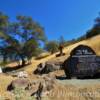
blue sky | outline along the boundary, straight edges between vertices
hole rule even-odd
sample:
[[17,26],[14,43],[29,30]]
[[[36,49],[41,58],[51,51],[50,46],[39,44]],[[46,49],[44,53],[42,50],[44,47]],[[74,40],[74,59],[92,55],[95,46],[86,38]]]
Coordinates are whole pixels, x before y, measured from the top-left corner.
[[71,39],[76,38],[82,35],[93,26],[94,22],[94,20],[98,15],[98,14],[100,11],[100,0],[0,0],[0,11],[2,11],[6,14],[12,19],[10,20],[15,20],[15,16],[18,15],[23,15],[32,16],[34,20],[38,21],[45,29],[46,36],[47,36],[49,40],[53,40],[56,39],[56,40],[62,35],[66,40],[70,40]]

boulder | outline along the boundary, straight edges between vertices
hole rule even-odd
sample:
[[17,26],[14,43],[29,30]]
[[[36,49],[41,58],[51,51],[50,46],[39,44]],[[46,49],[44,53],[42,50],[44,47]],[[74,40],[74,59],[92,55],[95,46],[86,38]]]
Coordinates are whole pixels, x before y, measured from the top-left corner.
[[7,88],[8,92],[9,91],[13,90],[18,87],[21,88],[25,89],[26,88],[30,85],[30,81],[27,79],[15,79],[17,80],[13,80],[9,85]]
[[0,69],[0,73],[2,73],[3,72],[1,66]]
[[34,72],[34,74],[42,74],[42,71],[45,67],[45,63],[39,63],[41,64],[37,65],[37,68]]
[[46,75],[43,75],[36,79],[32,81],[33,80],[29,81],[28,79],[19,79],[13,80],[7,88],[8,91],[13,92],[12,90],[14,90],[16,88],[20,88],[25,90],[30,96],[34,96],[34,97],[38,98],[38,100],[42,97],[44,97],[48,95],[54,87],[56,82],[56,78],[52,75],[48,74],[50,75],[44,74]]
[[26,71],[22,71],[18,73],[17,77],[20,78],[28,78],[28,73]]
[[17,71],[15,70],[7,73],[13,77],[24,78],[28,78],[29,75],[28,74],[26,71]]
[[41,63],[37,66],[37,68],[34,72],[34,74],[47,74],[54,71],[59,70],[61,70],[62,66],[62,63],[58,62],[53,62],[47,61],[49,62]]
[[[34,86],[35,85],[36,85],[35,88],[37,87],[37,90],[32,93],[31,96],[36,96],[34,97],[40,98],[48,95],[50,92],[54,87],[55,81],[56,81],[54,77],[49,77],[49,75],[42,75],[40,80],[39,78],[36,82],[36,80],[32,82],[34,83],[35,82]],[[38,87],[37,85],[38,83]]]

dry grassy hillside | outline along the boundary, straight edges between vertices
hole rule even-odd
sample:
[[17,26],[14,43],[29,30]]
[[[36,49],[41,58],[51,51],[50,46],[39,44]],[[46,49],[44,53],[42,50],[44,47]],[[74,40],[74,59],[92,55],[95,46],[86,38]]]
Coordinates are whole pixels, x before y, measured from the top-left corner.
[[98,35],[94,37],[87,40],[84,40],[80,42],[74,44],[70,46],[66,47],[64,51],[68,53],[69,54],[71,50],[80,44],[82,44],[90,46],[97,54],[98,55],[100,55],[100,35]]
[[[100,55],[100,35],[99,35],[97,36],[96,36],[87,40],[84,40],[80,42],[74,44],[67,47],[65,47],[64,51],[66,54],[66,56],[62,58],[60,59],[62,59],[65,58],[64,59],[70,54],[71,50],[80,44],[88,45],[89,46],[95,51],[97,55]],[[61,58],[56,58],[55,56],[57,53],[54,54],[40,60],[34,60],[33,58],[32,63],[33,64],[29,66],[24,69],[29,72],[33,71],[36,67],[36,65],[42,62],[43,62],[54,59],[55,61],[55,59],[59,59]]]
[[[91,47],[96,53],[98,55],[100,55],[100,35],[98,35],[94,37],[87,40],[84,40],[80,42],[74,44],[64,48],[64,52],[66,53],[66,56],[57,58],[55,56],[58,52],[52,55],[50,55],[42,59],[36,60],[35,61],[33,57],[32,62],[32,64],[26,67],[25,66],[25,70],[29,72],[29,73],[33,71],[39,63],[44,62],[49,60],[53,60],[51,59],[55,60],[62,59],[62,60],[67,58],[67,57],[70,53],[72,49],[73,49],[77,46],[81,44],[87,45]],[[16,65],[16,63],[12,63],[8,65],[11,67],[13,66]]]
[[[33,58],[32,63],[32,64],[23,68],[25,70],[31,75],[32,75],[32,77],[30,79],[34,78],[33,75],[31,74],[36,67],[40,62],[44,62],[50,60],[57,60],[62,59],[62,60],[66,59],[69,55],[71,50],[80,44],[88,45],[89,46],[93,49],[94,49],[98,56],[99,54],[100,56],[100,35],[96,36],[90,39],[82,41],[78,43],[71,45],[67,47],[65,47],[64,51],[66,54],[66,56],[62,57],[60,57],[56,58],[55,56],[57,53],[54,54],[40,60],[34,60]],[[6,91],[8,84],[13,80],[15,79],[11,76],[10,75],[6,75],[0,74],[0,95],[7,97],[11,97],[11,94],[10,93]],[[63,86],[56,88],[60,90],[62,90],[60,89],[65,89],[65,87],[63,88]],[[70,98],[71,97],[68,98],[67,96],[68,100],[75,100]],[[95,89],[99,87],[100,86],[94,87],[96,86],[91,86],[95,88]],[[12,66],[15,64],[15,63],[11,64],[9,65]],[[89,99],[80,99],[83,100],[91,100]],[[52,98],[52,100],[57,100],[54,98]],[[100,100],[98,99],[92,99],[95,100]],[[63,73],[61,72],[60,72],[61,74]],[[74,87],[73,91],[75,89]],[[54,92],[56,90],[55,88]],[[77,90],[78,92],[80,91],[78,90]],[[59,74],[58,71],[57,73]],[[65,100],[67,99],[62,99]],[[12,98],[11,100],[13,100]],[[78,100],[80,100],[79,98]],[[86,89],[87,91],[87,88]]]

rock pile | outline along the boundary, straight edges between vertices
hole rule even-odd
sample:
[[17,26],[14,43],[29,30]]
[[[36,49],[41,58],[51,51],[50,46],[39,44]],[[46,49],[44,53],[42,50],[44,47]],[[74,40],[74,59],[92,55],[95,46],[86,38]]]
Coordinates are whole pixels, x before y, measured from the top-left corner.
[[60,62],[53,62],[47,61],[49,62],[41,63],[37,66],[37,68],[34,72],[34,74],[41,74],[39,75],[43,74],[47,74],[54,71],[59,70],[63,69],[62,68],[62,63]]
[[48,75],[39,76],[36,80],[32,80],[30,81],[29,79],[25,78],[20,78],[12,81],[8,87],[7,90],[12,92],[13,94],[13,90],[18,87],[19,88],[21,88],[28,92],[30,95],[30,96],[34,96],[35,97],[39,99],[37,100],[41,100],[41,97],[47,96],[54,87],[54,85],[56,82],[56,78],[53,76],[48,74]]

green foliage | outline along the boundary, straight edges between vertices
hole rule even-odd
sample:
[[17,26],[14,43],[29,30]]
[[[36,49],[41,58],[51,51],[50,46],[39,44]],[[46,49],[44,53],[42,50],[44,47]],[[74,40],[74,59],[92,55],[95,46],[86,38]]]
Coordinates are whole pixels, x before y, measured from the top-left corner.
[[41,27],[39,23],[35,22],[31,17],[23,16],[17,16],[16,18],[16,22],[10,22],[7,16],[2,13],[0,13],[0,42],[4,41],[3,42],[3,43],[4,44],[0,43],[0,53],[3,57],[5,62],[8,59],[6,58],[12,59],[10,58],[16,59],[16,57],[22,60],[22,65],[26,64],[25,63],[25,58],[30,59],[33,57],[31,56],[35,56],[38,51],[38,49],[40,45],[40,41],[43,42],[45,42],[46,38],[45,36],[43,27]]
[[27,91],[26,91],[22,88],[15,88],[13,92],[15,97],[15,100],[35,100],[35,97],[31,97],[28,93]]
[[47,51],[52,53],[52,54],[58,51],[59,45],[59,43],[55,41],[50,41],[46,43],[44,48],[46,49],[44,50],[48,50]]
[[8,31],[6,31],[9,25],[9,20],[8,16],[4,14],[1,12],[0,13],[0,39],[4,39],[3,38],[7,39],[8,37],[9,36],[5,33]]
[[43,49],[44,48],[39,48],[41,47],[35,49],[37,50],[34,52],[34,56],[36,57],[45,52]]
[[91,38],[92,37],[100,34],[100,28],[94,28],[92,29],[86,33],[86,38]]
[[95,19],[95,23],[93,27],[93,28],[86,33],[86,38],[90,38],[97,35],[100,35],[100,15]]
[[4,68],[7,64],[12,63],[10,62],[0,62],[0,67]]

